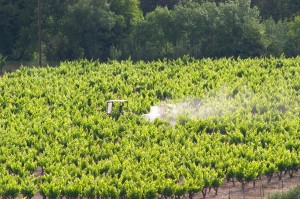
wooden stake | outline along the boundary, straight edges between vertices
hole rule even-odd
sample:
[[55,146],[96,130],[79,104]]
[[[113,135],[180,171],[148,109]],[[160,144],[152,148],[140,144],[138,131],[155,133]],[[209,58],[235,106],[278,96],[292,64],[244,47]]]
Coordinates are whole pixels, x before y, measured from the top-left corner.
[[41,49],[42,41],[42,26],[41,28],[42,23],[41,8],[41,0],[38,0],[38,45],[39,61],[39,67],[43,66],[42,65],[42,47]]

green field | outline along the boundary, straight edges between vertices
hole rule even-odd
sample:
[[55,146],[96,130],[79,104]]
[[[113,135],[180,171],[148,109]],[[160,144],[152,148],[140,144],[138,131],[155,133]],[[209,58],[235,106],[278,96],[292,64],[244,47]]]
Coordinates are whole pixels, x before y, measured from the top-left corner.
[[[79,197],[126,198],[130,199],[151,198],[188,195],[192,197],[195,193],[202,192],[203,196],[209,188],[217,189],[223,180],[238,181],[244,184],[254,181],[264,175],[270,178],[281,178],[286,171],[292,176],[300,166],[300,57],[291,58],[221,59],[207,59],[195,60],[188,57],[172,61],[138,62],[134,63],[130,61],[101,63],[85,60],[61,63],[58,68],[22,68],[12,73],[6,73],[0,80],[0,194],[4,197],[15,197],[21,194],[30,198],[36,193],[52,198],[63,196],[70,198]],[[173,104],[176,110],[176,115],[171,115],[176,121],[175,125],[170,124],[167,116],[165,120],[157,119],[152,123],[142,116],[149,112],[151,106]],[[115,111],[112,116],[106,115],[106,102],[110,99],[128,99],[128,105],[124,107],[124,114],[119,115]]]

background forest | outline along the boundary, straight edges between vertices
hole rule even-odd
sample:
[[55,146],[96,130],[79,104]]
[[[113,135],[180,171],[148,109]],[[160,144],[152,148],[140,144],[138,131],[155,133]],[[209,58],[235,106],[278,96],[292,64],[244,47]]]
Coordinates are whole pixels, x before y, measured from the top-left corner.
[[[43,59],[47,62],[79,59],[81,58],[106,60],[111,59],[153,60],[167,58],[172,59],[188,54],[194,58],[234,56],[232,57],[277,56],[284,54],[288,56],[295,56],[300,54],[300,0],[294,0],[167,0],[52,0],[42,2]],[[37,27],[37,0],[0,0],[0,58],[6,56],[7,60],[24,61],[37,59],[38,40]]]

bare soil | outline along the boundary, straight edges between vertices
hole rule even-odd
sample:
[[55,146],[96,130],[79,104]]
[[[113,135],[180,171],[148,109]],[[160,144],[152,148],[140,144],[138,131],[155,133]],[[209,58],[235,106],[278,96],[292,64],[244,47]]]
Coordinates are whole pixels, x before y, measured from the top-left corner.
[[[268,184],[267,179],[264,175],[260,180],[257,180],[254,187],[252,182],[245,185],[244,189],[242,189],[242,184],[238,182],[235,182],[235,186],[233,186],[232,182],[226,183],[228,182],[224,182],[221,186],[218,191],[218,195],[215,195],[215,191],[213,189],[207,194],[206,198],[209,199],[265,199],[269,198],[276,193],[280,193],[288,191],[290,189],[300,185],[300,172],[298,171],[293,178],[290,178],[288,174],[284,175],[280,182],[276,174]],[[202,199],[203,197],[201,193],[198,193],[193,199]],[[183,198],[188,199],[188,197]]]

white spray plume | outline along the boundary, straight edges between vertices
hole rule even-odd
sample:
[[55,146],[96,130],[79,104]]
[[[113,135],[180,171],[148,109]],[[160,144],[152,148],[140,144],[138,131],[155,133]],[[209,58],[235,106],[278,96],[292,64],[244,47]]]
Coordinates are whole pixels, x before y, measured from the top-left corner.
[[[227,88],[221,90],[216,93],[209,93],[208,96],[202,99],[195,98],[191,98],[172,104],[168,103],[164,103],[160,105],[156,106],[152,106],[149,113],[144,115],[149,121],[153,122],[157,118],[163,119],[168,121],[172,125],[176,125],[176,117],[183,115],[189,118],[193,119],[200,118],[202,119],[214,116],[220,116],[233,113],[234,111],[238,109],[238,106],[241,106],[241,99],[235,97],[229,89]],[[249,101],[250,94],[247,92],[245,99],[242,99],[243,103],[248,103]]]

